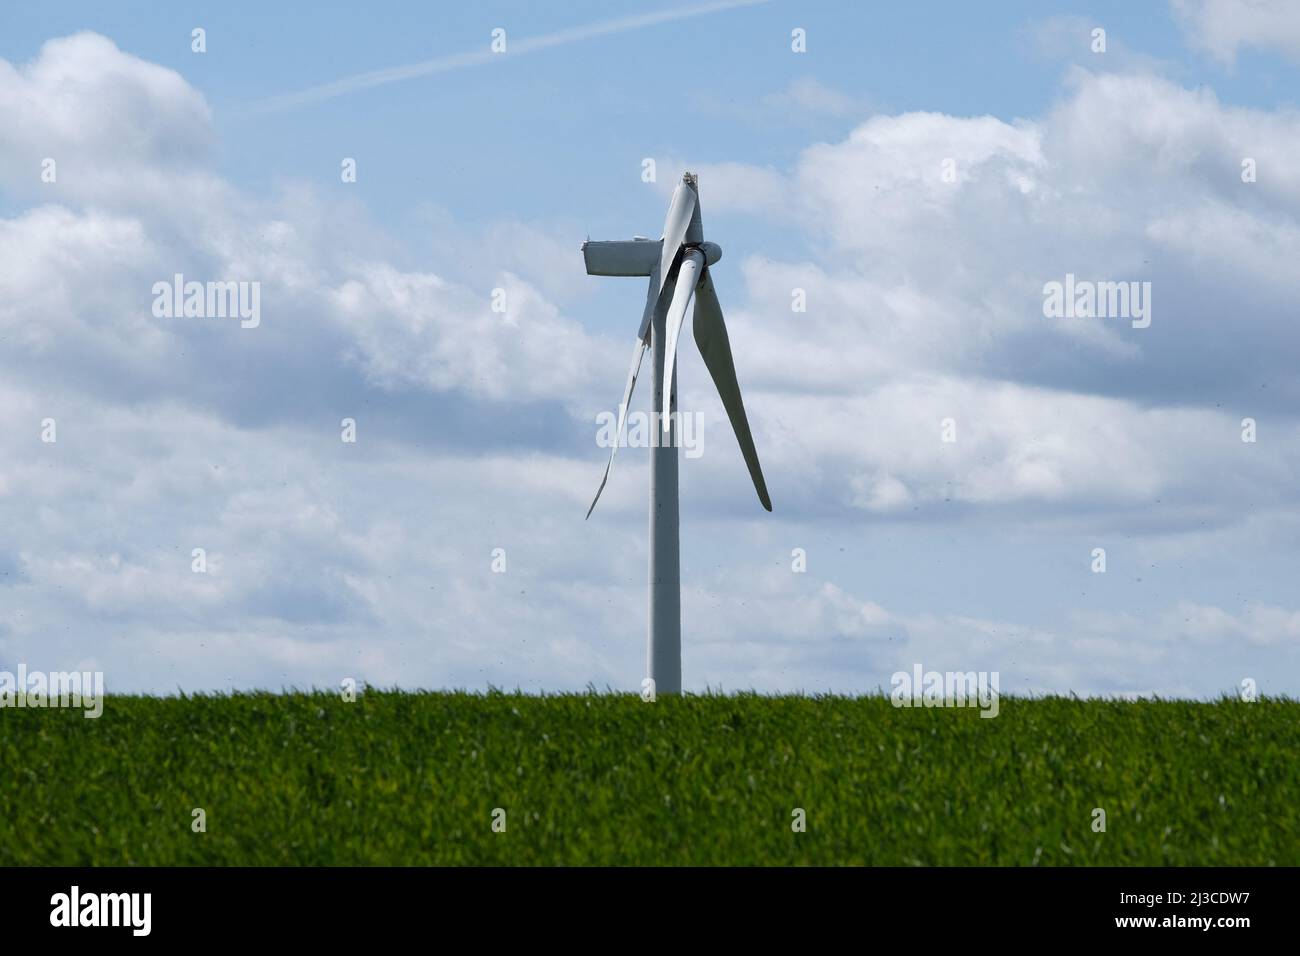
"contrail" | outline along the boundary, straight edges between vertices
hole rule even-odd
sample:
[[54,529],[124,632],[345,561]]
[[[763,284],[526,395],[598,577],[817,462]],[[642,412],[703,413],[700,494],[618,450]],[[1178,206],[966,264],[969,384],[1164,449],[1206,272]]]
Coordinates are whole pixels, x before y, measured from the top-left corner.
[[714,2],[631,16],[573,28],[509,43],[506,54],[499,54],[484,50],[456,54],[431,60],[347,76],[335,81],[296,92],[271,97],[253,104],[252,113],[274,112],[335,97],[359,90],[429,75],[508,59],[519,55],[594,38],[733,9],[764,4],[771,0],[716,0]]

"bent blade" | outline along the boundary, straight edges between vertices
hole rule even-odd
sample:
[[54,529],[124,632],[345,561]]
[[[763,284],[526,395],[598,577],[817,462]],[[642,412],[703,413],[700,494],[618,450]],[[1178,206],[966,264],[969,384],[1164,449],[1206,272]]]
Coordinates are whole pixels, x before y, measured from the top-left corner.
[[658,259],[653,264],[648,285],[647,296],[643,311],[643,316],[638,332],[638,339],[649,345],[650,339],[650,332],[654,314],[662,293],[661,265]]
[[695,200],[694,207],[684,238],[685,242],[697,245],[705,241],[702,225],[701,205],[698,190],[698,180],[692,176],[691,184],[695,193]]
[[660,257],[660,276],[658,293],[662,292],[663,286],[692,221],[697,203],[696,193],[692,187],[683,180],[675,189],[665,222]]
[[634,346],[634,353],[618,414],[617,426],[607,465],[599,487],[586,515],[588,520],[605,486],[611,471],[617,449],[621,440],[631,397],[648,344],[638,338]]
[[665,321],[666,336],[663,387],[662,430],[666,433],[670,431],[671,423],[670,418],[673,374],[680,330],[696,287],[704,260],[703,254],[697,249],[692,249],[683,257],[679,269],[673,297]]
[[744,408],[722,312],[707,268],[697,291],[693,322],[694,336],[703,360],[711,375],[728,416],[753,483],[763,507],[770,512],[772,507]]

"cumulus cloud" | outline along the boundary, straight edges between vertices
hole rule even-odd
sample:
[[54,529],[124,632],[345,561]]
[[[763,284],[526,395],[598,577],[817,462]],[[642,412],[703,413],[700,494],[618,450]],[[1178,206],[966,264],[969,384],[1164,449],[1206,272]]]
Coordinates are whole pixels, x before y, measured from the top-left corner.
[[90,32],[47,41],[33,62],[18,67],[0,60],[0,115],[6,119],[0,130],[0,173],[9,189],[31,198],[49,190],[41,177],[44,161],[53,159],[60,194],[82,200],[165,195],[172,178],[202,179],[215,144],[211,114],[203,96],[175,72],[122,52],[111,40]]
[[340,322],[356,331],[355,355],[369,378],[381,387],[398,389],[412,386],[443,391],[460,390],[470,395],[497,400],[567,400],[575,393],[588,395],[602,354],[573,319],[566,319],[527,282],[509,273],[498,276],[500,312],[494,311],[482,291],[466,289],[430,273],[401,273],[385,264],[373,264],[329,293]]
[[[580,515],[572,464],[536,452],[561,425],[531,430],[530,404],[590,417],[595,392],[583,392],[607,343],[589,337],[528,279],[504,269],[469,282],[454,268],[453,243],[437,240],[439,270],[411,266],[358,209],[294,187],[268,199],[246,195],[207,169],[212,119],[203,98],[177,74],[132,57],[101,36],[83,34],[46,44],[31,65],[0,64],[0,126],[4,131],[4,186],[13,198],[34,203],[0,223],[0,334],[6,343],[0,511],[7,529],[0,655],[5,660],[99,660],[119,689],[336,682],[344,672],[379,683],[508,682],[520,669],[489,663],[494,632],[513,649],[521,632],[484,622],[473,635],[429,631],[428,619],[471,620],[500,598],[484,587],[488,536],[504,500],[560,500]],[[155,318],[152,285],[179,273],[192,280],[257,281],[262,287],[263,322],[254,330],[217,318]],[[544,661],[531,672],[532,686],[572,685],[614,672],[594,660],[585,671],[560,674]],[[481,242],[511,241],[521,262],[537,236],[526,227],[501,227]],[[340,441],[342,417],[358,419],[358,444]],[[40,182],[40,156],[56,157],[57,180]],[[191,571],[193,548],[207,552],[205,574]],[[462,509],[475,518],[457,528],[449,516]],[[504,289],[503,312],[492,311],[495,287]],[[41,441],[45,421],[53,423],[55,442]],[[406,527],[424,515],[415,538]]]
[[[814,263],[745,262],[751,305],[734,317],[752,357],[746,368],[781,400],[764,396],[764,415],[776,455],[821,462],[837,457],[866,467],[849,475],[854,500],[872,509],[913,505],[919,487],[978,503],[1055,499],[1064,505],[1178,494],[1188,503],[1223,497],[1198,477],[1214,465],[1233,487],[1273,487],[1260,479],[1295,468],[1292,368],[1299,357],[1288,304],[1297,292],[1294,273],[1282,266],[1295,244],[1300,186],[1285,158],[1295,147],[1296,125],[1288,115],[1223,107],[1208,90],[1189,90],[1154,76],[1079,73],[1072,74],[1070,95],[1038,123],[919,114],[872,118],[839,143],[810,146],[785,178],[789,206],[769,213],[807,230],[820,255]],[[1043,316],[1044,286],[1069,274],[1091,280],[1151,283],[1153,323],[1141,330],[1122,318],[1060,319]],[[1284,440],[1264,450],[1240,445],[1240,418],[1267,413]],[[1266,186],[1241,181],[1241,156],[1276,172]],[[939,422],[949,416],[968,429],[951,449],[938,445]],[[725,167],[700,172],[707,203],[714,180],[744,177]],[[841,438],[870,422],[873,440],[849,451]],[[791,289],[806,292],[808,313],[791,313]],[[750,211],[770,210],[760,194]]]
[[1254,47],[1279,51],[1291,59],[1300,58],[1300,9],[1286,0],[1172,0],[1172,8],[1192,43],[1224,62],[1232,63],[1242,48]]

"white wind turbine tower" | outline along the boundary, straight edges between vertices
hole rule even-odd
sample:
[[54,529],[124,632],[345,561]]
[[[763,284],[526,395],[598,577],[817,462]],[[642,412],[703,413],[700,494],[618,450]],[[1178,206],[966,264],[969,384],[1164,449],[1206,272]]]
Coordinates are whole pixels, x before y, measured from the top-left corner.
[[723,316],[709,272],[722,255],[719,245],[704,241],[696,176],[688,171],[674,190],[661,240],[586,241],[582,246],[587,274],[607,276],[649,276],[649,286],[607,466],[587,517],[591,514],[608,479],[626,420],[628,407],[646,349],[653,349],[654,392],[650,431],[656,438],[650,449],[649,602],[647,669],[656,695],[681,693],[679,510],[675,359],[679,333],[689,304],[694,296],[693,335],[730,421],[759,498],[767,512],[772,509],[744,409]]

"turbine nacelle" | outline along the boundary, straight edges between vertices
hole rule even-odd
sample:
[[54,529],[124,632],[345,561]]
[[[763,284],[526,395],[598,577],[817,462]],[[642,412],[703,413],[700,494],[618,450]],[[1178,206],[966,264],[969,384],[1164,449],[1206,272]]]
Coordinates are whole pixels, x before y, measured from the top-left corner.
[[[636,237],[631,240],[599,241],[585,241],[580,249],[584,256],[587,274],[603,276],[648,277],[662,260],[663,240],[650,240],[644,237]],[[706,265],[711,266],[720,260],[722,253],[721,247],[715,243],[706,241],[696,244],[683,243],[679,248],[697,248],[704,254]]]

